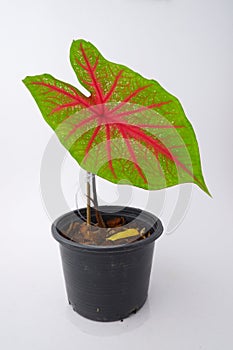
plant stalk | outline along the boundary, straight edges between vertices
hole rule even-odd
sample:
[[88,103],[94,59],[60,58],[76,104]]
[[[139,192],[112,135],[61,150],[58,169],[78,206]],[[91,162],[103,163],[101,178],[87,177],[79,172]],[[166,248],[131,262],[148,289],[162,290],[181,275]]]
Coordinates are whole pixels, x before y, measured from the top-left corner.
[[92,184],[93,196],[93,200],[95,209],[96,219],[99,226],[100,227],[105,228],[106,226],[101,214],[99,210],[97,195],[96,186],[96,181],[95,174],[92,174]]
[[90,197],[90,187],[91,189],[90,181],[91,173],[89,172],[87,172],[87,178],[86,189],[87,197],[86,195],[87,199],[87,206],[86,213],[87,225],[90,225],[91,221],[91,214]]

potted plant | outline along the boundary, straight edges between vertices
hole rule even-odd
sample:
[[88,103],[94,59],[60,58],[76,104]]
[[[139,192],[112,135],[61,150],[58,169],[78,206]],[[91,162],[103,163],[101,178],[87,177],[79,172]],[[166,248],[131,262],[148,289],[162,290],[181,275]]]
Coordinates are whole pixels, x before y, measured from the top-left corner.
[[124,207],[98,206],[95,174],[113,183],[128,184],[148,190],[156,190],[188,182],[194,183],[209,194],[203,178],[197,141],[193,129],[176,97],[167,92],[155,80],[148,80],[125,66],[107,61],[92,43],[82,40],[76,40],[71,44],[70,55],[71,63],[79,81],[88,92],[88,96],[69,84],[56,79],[48,74],[26,77],[23,81],[33,96],[45,120],[54,130],[61,142],[75,159],[87,172],[87,207],[80,210],[75,210],[61,216],[52,225],[53,236],[60,244],[62,260],[68,299],[74,310],[88,318],[100,321],[110,321],[122,319],[137,311],[144,303],[147,297],[154,245],[155,240],[163,233],[162,223],[156,216],[141,209]]

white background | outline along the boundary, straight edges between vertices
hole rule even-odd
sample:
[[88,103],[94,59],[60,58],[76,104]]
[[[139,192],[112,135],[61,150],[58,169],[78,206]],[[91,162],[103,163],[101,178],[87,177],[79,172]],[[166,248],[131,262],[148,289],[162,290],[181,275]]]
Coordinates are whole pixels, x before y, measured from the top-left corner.
[[[233,253],[232,206],[233,202],[232,179],[233,164],[232,159],[232,63],[233,43],[232,36],[233,4],[231,0],[112,0],[20,1],[2,1],[0,6],[1,40],[1,173],[1,240],[0,249],[1,271],[0,306],[1,315],[0,344],[2,350],[26,350],[121,349],[200,350],[227,350],[233,347],[232,331],[233,317],[233,286],[232,275]],[[25,76],[47,72],[62,80],[77,86],[75,76],[69,64],[68,57],[71,40],[81,38],[92,41],[108,59],[127,65],[147,77],[156,79],[168,90],[180,98],[186,112],[195,129],[199,142],[205,178],[214,199],[211,199],[194,185],[191,204],[184,221],[172,235],[164,235],[158,243],[152,271],[149,300],[139,313],[123,322],[105,324],[89,321],[74,313],[67,304],[57,243],[52,238],[50,232],[50,221],[42,205],[39,185],[41,159],[52,132],[44,122],[33,100],[21,81]],[[68,157],[66,168],[72,170],[62,175],[67,198],[74,183],[76,164]],[[169,221],[169,211],[166,207],[162,216],[166,228]],[[165,193],[172,198],[175,189],[170,189]]]

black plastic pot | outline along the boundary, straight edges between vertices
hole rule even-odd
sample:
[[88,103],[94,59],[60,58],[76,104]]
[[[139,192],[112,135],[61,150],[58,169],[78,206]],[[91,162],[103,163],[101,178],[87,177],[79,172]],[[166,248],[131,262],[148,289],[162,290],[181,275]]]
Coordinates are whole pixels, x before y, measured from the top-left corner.
[[[104,218],[107,219],[117,216],[123,216],[127,223],[137,218],[151,234],[148,238],[128,244],[115,246],[88,246],[82,245],[65,238],[62,234],[63,229],[67,228],[70,222],[80,220],[86,213],[86,209],[70,212],[58,218],[52,225],[52,232],[53,236],[60,244],[60,248],[68,298],[69,302],[75,311],[86,318],[98,321],[112,321],[124,319],[141,308],[147,299],[148,290],[155,240],[162,234],[163,230],[161,222],[157,217],[150,213],[139,209],[127,207],[112,207],[102,206],[100,209]],[[94,212],[92,212],[92,218],[94,221]]]

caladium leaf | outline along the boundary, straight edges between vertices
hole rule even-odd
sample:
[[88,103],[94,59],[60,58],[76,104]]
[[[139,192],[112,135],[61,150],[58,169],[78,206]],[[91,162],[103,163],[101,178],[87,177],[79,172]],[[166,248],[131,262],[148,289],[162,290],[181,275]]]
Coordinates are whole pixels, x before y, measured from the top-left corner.
[[94,45],[83,40],[77,40],[72,43],[70,53],[71,64],[79,81],[91,94],[88,98],[71,85],[58,80],[47,74],[33,77],[26,77],[24,82],[34,97],[46,121],[56,132],[60,140],[82,167],[88,171],[96,174],[114,183],[130,184],[146,189],[156,190],[182,183],[193,182],[209,194],[202,175],[199,151],[194,131],[184,112],[178,99],[161,87],[158,82],[143,77],[125,66],[108,61],[103,57]]
[[35,99],[39,107],[44,118],[47,122],[54,130],[67,118],[74,113],[90,106],[87,98],[80,92],[76,88],[71,85],[56,79],[48,74],[44,74],[32,77],[26,77],[23,81],[30,91]]

